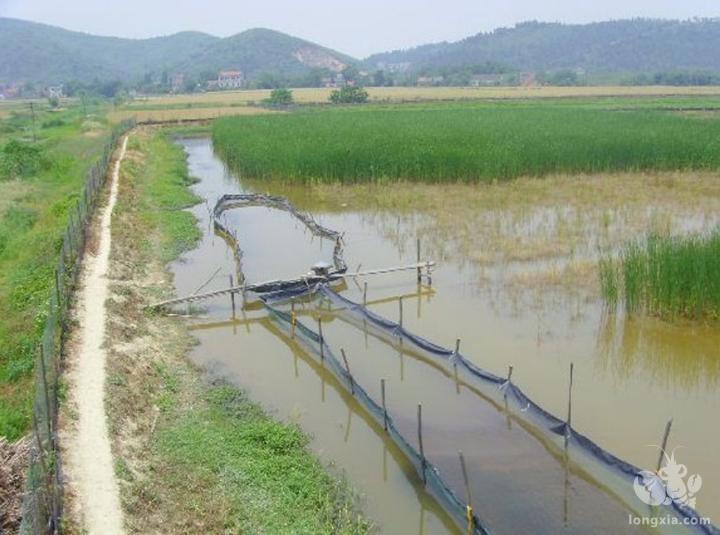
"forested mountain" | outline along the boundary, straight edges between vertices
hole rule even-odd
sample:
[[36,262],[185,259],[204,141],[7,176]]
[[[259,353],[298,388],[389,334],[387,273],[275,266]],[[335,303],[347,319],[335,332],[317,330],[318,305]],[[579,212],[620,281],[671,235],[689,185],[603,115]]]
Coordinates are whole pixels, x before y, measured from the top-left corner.
[[507,65],[518,70],[533,71],[568,69],[582,69],[590,73],[651,72],[681,70],[707,70],[720,71],[720,19],[708,19],[685,21],[636,19],[583,24],[571,24],[528,22],[486,33],[481,33],[457,42],[444,42],[370,56],[365,62],[371,69],[389,65],[416,70],[493,62]]
[[74,82],[82,84],[122,83],[125,88],[159,91],[168,90],[175,75],[184,75],[184,90],[190,90],[199,82],[216,76],[219,69],[241,70],[251,84],[271,87],[279,85],[318,85],[321,77],[348,67],[364,66],[367,75],[360,79],[361,83],[381,83],[414,84],[421,73],[436,75],[439,84],[466,84],[472,75],[531,72],[539,75],[536,80],[548,83],[579,83],[575,73],[632,75],[631,83],[716,83],[720,78],[720,19],[681,21],[640,19],[578,24],[528,22],[473,36],[457,42],[429,44],[410,49],[373,55],[361,63],[345,55],[304,40],[271,30],[254,28],[223,39],[194,31],[148,39],[130,39],[94,36],[42,24],[0,17],[0,83],[36,83],[40,85]]
[[221,69],[240,69],[250,79],[264,72],[300,75],[322,66],[337,72],[355,60],[310,42],[271,30],[257,29],[249,30],[227,38],[220,38],[198,32],[183,32],[168,36],[148,39],[130,39],[95,36],[37,23],[5,18],[0,18],[0,82],[34,82],[44,84],[53,84],[74,81],[86,83],[94,81],[120,81],[130,85],[146,78],[158,78],[165,74],[198,75],[203,72],[217,73]]

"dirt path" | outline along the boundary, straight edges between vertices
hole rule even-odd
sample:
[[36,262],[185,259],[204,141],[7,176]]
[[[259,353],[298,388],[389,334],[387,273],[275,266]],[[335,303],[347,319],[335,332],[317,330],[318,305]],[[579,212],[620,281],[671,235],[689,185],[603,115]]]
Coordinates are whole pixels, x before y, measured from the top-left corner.
[[112,171],[110,195],[107,205],[99,212],[96,253],[88,252],[84,264],[76,309],[77,329],[69,344],[68,358],[70,403],[73,421],[68,427],[64,440],[66,480],[72,499],[71,514],[85,533],[106,535],[124,533],[118,485],[115,476],[105,408],[106,352],[104,345],[106,332],[106,313],[105,304],[109,293],[107,276],[111,243],[111,224],[112,214],[117,198],[120,166],[127,147],[127,136],[122,143]]

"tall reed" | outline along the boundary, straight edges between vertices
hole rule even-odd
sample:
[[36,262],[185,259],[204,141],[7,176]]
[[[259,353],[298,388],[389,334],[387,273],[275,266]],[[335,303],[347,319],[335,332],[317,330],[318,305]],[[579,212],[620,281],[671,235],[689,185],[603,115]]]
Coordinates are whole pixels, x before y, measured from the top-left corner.
[[628,313],[644,312],[665,317],[682,317],[696,319],[720,319],[720,227],[707,234],[675,237],[652,234],[643,241],[626,244],[617,261],[607,257],[600,260],[601,293],[608,305],[615,306],[621,295]]
[[214,122],[213,137],[215,148],[233,170],[246,177],[272,178],[296,182],[383,182],[397,180],[428,182],[478,182],[508,179],[524,175],[541,176],[552,173],[590,173],[620,171],[720,168],[720,122],[679,116],[665,111],[637,109],[622,111],[554,103],[536,102],[523,104],[461,104],[410,106],[372,106],[357,108],[308,110],[285,114],[223,118]]

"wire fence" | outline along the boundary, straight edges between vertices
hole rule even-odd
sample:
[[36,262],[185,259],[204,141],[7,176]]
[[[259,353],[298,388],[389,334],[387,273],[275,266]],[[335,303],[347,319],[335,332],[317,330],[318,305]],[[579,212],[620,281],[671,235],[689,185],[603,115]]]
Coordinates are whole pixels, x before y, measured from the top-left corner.
[[87,225],[98,203],[102,189],[106,182],[113,154],[119,138],[136,125],[131,119],[122,123],[114,128],[101,156],[89,172],[81,195],[74,209],[70,212],[67,226],[62,238],[60,257],[55,271],[42,338],[37,349],[36,366],[36,391],[33,408],[32,429],[33,442],[23,505],[23,516],[20,532],[24,534],[60,533],[62,529],[63,497],[62,467],[57,432],[59,397],[61,392],[61,363],[68,324],[68,312],[78,280],[81,262],[87,239]]

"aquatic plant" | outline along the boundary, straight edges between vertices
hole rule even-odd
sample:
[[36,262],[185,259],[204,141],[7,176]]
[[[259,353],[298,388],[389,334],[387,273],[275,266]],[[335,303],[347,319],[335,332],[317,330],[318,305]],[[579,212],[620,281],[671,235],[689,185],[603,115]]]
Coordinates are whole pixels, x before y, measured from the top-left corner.
[[626,244],[617,261],[607,257],[600,260],[600,278],[602,295],[608,305],[615,306],[621,294],[628,313],[644,312],[665,317],[706,318],[720,318],[720,227],[709,233],[686,236],[667,236],[652,234],[644,240]]
[[544,176],[554,173],[587,173],[648,170],[717,169],[720,165],[720,122],[682,116],[665,111],[641,109],[613,110],[584,105],[537,102],[488,104],[468,103],[378,106],[314,109],[287,114],[221,118],[213,126],[213,140],[216,149],[233,170],[246,177],[275,178],[304,183],[331,182],[383,182],[399,180],[427,182],[487,182],[524,176]]

